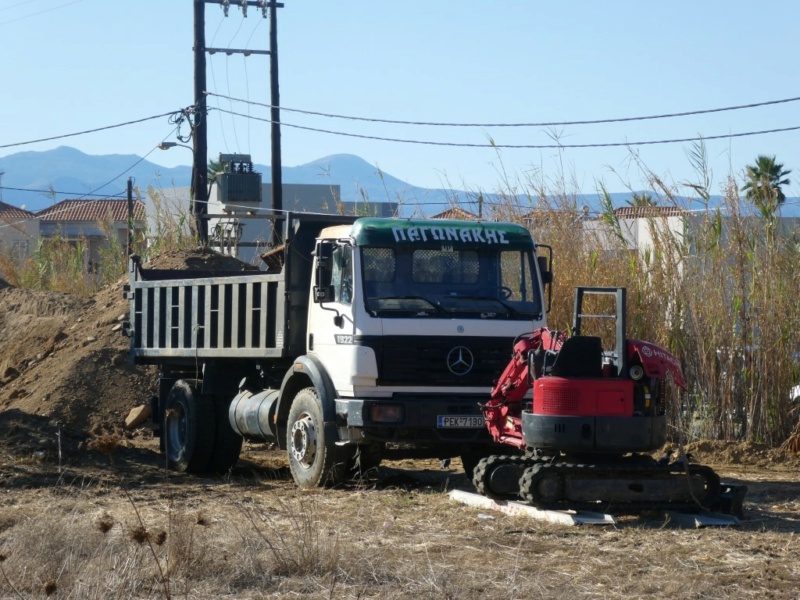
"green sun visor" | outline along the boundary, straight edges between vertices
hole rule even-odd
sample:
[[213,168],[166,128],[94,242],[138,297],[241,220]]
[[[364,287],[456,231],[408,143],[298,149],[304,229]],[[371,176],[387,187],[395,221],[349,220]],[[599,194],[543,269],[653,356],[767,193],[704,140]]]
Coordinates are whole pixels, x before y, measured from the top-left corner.
[[471,249],[493,247],[499,249],[532,249],[533,242],[529,231],[520,225],[509,223],[424,219],[408,220],[373,218],[360,218],[353,224],[352,235],[358,246],[373,246],[380,247],[407,246],[423,248],[434,248]]

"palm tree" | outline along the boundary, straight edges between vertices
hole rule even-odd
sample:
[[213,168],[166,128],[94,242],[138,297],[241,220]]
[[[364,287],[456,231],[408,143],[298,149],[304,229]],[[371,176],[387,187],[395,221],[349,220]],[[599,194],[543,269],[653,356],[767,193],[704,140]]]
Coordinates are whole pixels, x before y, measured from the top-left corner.
[[757,203],[762,202],[767,198],[773,198],[779,206],[786,198],[781,187],[790,183],[787,177],[792,171],[784,169],[784,165],[776,162],[776,156],[758,155],[755,164],[746,166],[746,173],[747,181],[743,187],[745,194],[748,199]]
[[658,206],[658,202],[652,195],[647,192],[640,192],[642,193],[632,192],[631,199],[627,201],[628,205],[632,207],[649,207]]
[[213,183],[218,175],[224,171],[224,168],[221,162],[210,160],[208,164],[207,171],[207,176],[209,184]]

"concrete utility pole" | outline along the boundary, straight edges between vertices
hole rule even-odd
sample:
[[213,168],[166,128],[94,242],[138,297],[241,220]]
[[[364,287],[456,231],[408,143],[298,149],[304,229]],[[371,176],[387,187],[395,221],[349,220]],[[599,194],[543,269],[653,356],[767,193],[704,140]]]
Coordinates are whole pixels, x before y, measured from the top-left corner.
[[[211,54],[222,52],[228,55],[234,54],[253,55],[270,55],[271,130],[271,206],[275,215],[272,238],[272,245],[280,244],[282,233],[282,173],[280,127],[280,109],[278,69],[277,32],[277,8],[282,8],[284,4],[275,0],[201,0],[195,0],[195,23],[197,40],[197,5],[207,3],[221,5],[227,18],[230,5],[239,6],[246,18],[248,7],[255,7],[261,10],[263,18],[267,18],[267,8],[269,8],[270,27],[269,36],[270,50],[258,50],[223,48],[205,48],[205,52]],[[195,48],[196,55],[195,72],[195,93],[197,98],[197,83],[198,79],[197,52],[198,45],[196,41]],[[204,153],[206,152],[207,130],[204,128]],[[205,88],[205,63],[203,59],[203,91]],[[203,118],[205,118],[205,96],[203,102]],[[199,162],[196,155],[195,162]]]
[[192,212],[194,216],[200,242],[205,247],[208,243],[208,222],[206,218],[208,210],[207,171],[208,167],[207,152],[207,119],[205,43],[205,0],[194,0],[194,90],[195,108],[193,132],[193,159],[191,185],[190,190],[192,206]]

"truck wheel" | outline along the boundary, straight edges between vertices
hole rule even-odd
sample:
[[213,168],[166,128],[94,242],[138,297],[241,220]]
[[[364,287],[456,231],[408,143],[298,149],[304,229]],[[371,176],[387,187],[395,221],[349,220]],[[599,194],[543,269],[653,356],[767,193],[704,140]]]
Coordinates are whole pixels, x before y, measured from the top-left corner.
[[294,398],[289,412],[287,426],[287,446],[291,473],[298,486],[302,488],[311,488],[340,483],[346,475],[347,458],[344,449],[335,445],[335,440],[327,440],[325,434],[321,406],[314,387],[309,387],[300,391]]
[[215,397],[216,421],[216,431],[215,440],[210,462],[210,470],[215,473],[223,475],[229,472],[238,461],[241,451],[243,440],[232,428],[229,421],[228,412],[230,403],[225,397]]
[[196,383],[185,380],[178,380],[171,389],[167,399],[162,434],[169,467],[180,472],[202,473],[208,470],[214,445],[216,427],[213,400],[200,394]]

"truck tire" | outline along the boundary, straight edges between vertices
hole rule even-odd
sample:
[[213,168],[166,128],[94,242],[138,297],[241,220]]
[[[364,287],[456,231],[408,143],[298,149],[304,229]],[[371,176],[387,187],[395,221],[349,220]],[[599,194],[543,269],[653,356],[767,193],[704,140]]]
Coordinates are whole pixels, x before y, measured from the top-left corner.
[[287,448],[291,473],[297,485],[302,488],[311,488],[339,484],[346,476],[347,458],[344,449],[336,445],[334,440],[326,439],[321,408],[317,393],[312,386],[299,391],[293,400],[289,412],[287,424]]
[[213,400],[200,394],[196,382],[178,379],[171,389],[167,398],[163,421],[162,437],[169,467],[180,472],[205,473],[208,469],[214,447],[216,424]]
[[238,461],[242,449],[243,438],[234,431],[230,424],[228,413],[230,402],[224,397],[216,397],[214,402],[216,413],[216,433],[210,463],[210,471],[217,474],[223,475],[228,473]]

